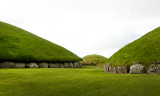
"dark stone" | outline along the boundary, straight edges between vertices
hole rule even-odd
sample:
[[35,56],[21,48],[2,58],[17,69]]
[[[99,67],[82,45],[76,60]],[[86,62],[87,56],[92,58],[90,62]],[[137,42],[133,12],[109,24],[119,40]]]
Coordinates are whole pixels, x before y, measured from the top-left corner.
[[50,63],[49,66],[49,68],[60,68],[60,65],[57,63]]
[[69,63],[65,62],[64,64],[64,68],[69,68]]
[[63,63],[59,63],[60,68],[64,68],[64,64]]
[[109,72],[112,73],[117,73],[117,67],[113,67],[111,65],[109,68]]
[[42,62],[44,63],[39,63],[39,68],[48,68],[49,64],[48,66],[48,63]]
[[107,65],[104,65],[104,71],[105,73],[109,73],[109,66],[110,68],[109,64],[105,64]]
[[81,67],[79,62],[74,62],[74,68],[80,68]]
[[15,67],[15,63],[13,62],[3,62],[1,63],[0,64],[0,68],[14,68]]
[[74,66],[72,62],[69,62],[71,63],[67,63],[69,64],[69,68],[74,68]]
[[25,63],[15,63],[15,68],[25,68]]
[[120,74],[127,74],[127,68],[125,67],[117,67],[117,73]]

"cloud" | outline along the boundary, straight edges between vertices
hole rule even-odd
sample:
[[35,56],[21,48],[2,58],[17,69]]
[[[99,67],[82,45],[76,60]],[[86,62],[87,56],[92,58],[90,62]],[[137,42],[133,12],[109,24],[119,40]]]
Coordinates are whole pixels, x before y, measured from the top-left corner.
[[159,6],[160,2],[159,0],[13,0],[1,0],[0,7],[0,13],[1,15],[0,20],[15,25],[31,32],[37,35],[50,41],[60,45],[70,50],[78,55],[82,57],[89,54],[99,54],[104,56],[109,57],[118,50],[127,44],[137,39],[148,32],[159,26],[160,18],[160,10]]

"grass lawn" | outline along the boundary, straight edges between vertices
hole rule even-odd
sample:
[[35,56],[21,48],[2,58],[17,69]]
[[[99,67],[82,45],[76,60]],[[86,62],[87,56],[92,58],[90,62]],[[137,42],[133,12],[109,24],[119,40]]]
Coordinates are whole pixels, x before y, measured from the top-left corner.
[[55,68],[39,69],[0,69],[0,96],[160,96],[160,75],[138,74],[139,75],[133,74],[107,74],[103,73],[103,69],[97,69],[86,67],[85,68],[77,69],[53,69]]

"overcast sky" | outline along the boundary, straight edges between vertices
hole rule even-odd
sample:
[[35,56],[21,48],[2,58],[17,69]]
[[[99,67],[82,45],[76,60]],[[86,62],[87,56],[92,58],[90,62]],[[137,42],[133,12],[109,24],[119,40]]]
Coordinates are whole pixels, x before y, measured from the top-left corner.
[[12,24],[28,31],[48,40],[64,47],[81,57],[91,54],[97,54],[102,55],[106,57],[109,57],[122,47],[145,34],[155,28],[160,26],[160,0],[0,0],[0,21],[6,22]]

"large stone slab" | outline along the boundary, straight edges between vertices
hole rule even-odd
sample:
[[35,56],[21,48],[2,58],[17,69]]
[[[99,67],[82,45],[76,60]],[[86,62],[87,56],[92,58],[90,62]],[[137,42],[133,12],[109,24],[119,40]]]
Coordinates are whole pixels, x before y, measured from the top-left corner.
[[49,64],[45,62],[41,63],[39,63],[39,68],[48,68]]
[[65,62],[64,64],[64,68],[69,68],[69,63]]
[[59,63],[60,68],[64,68],[64,64],[63,63]]
[[49,66],[49,68],[60,68],[60,67],[59,63],[50,63]]
[[25,63],[15,63],[15,68],[25,68]]
[[81,67],[79,62],[74,62],[74,68],[80,68]]
[[132,65],[130,68],[130,73],[133,74],[143,74],[145,70],[144,71],[145,67],[143,65],[139,64],[134,64],[136,65]]
[[111,65],[109,68],[109,72],[112,73],[117,73],[117,67],[113,67]]
[[69,68],[74,68],[74,66],[72,62],[69,62],[71,63],[67,63],[69,64]]
[[26,68],[39,68],[38,64],[36,63],[27,63],[26,66]]
[[109,64],[105,64],[104,67],[104,71],[105,73],[109,73],[110,71],[109,70],[109,66],[110,68]]
[[147,73],[152,74],[157,74],[158,71],[159,73],[160,69],[160,64],[151,64],[148,69],[147,72]]
[[117,67],[117,73],[120,74],[127,74],[127,67]]
[[15,67],[15,63],[13,62],[3,62],[1,63],[0,64],[0,68],[14,68]]

